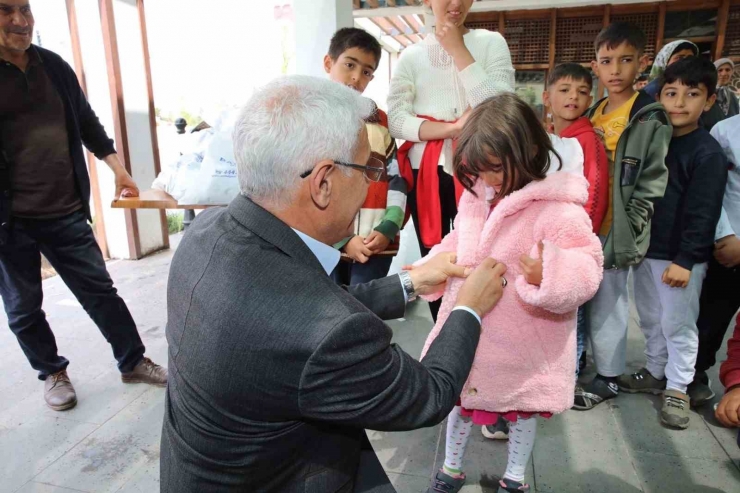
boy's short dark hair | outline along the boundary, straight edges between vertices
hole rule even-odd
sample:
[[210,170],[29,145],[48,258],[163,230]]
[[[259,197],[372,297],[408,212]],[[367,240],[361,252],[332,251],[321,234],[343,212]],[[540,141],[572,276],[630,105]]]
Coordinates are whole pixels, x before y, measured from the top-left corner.
[[376,38],[362,29],[354,28],[342,28],[335,33],[331,40],[328,54],[332,60],[336,60],[347,50],[353,48],[357,48],[373,55],[376,60],[376,68],[380,61],[382,53],[382,49],[380,44]]
[[637,49],[639,55],[643,53],[647,43],[647,38],[643,31],[635,24],[628,22],[614,22],[603,29],[598,35],[594,43],[595,51],[598,57],[598,52],[601,47],[605,46],[609,49],[614,49],[625,42]]
[[698,87],[700,83],[705,85],[708,98],[715,94],[718,77],[716,68],[712,62],[701,57],[696,57],[692,56],[683,59],[674,63],[666,68],[659,80],[659,85],[661,93],[665,84],[673,83],[677,81],[686,86],[691,87]]
[[647,81],[649,80],[649,76],[646,74],[641,74],[636,80],[636,82],[642,82]]
[[576,81],[583,81],[588,84],[589,88],[593,88],[593,78],[590,72],[580,64],[574,63],[562,63],[564,64],[557,65],[550,73],[547,80],[547,87],[550,88],[560,80],[566,78],[570,78]]

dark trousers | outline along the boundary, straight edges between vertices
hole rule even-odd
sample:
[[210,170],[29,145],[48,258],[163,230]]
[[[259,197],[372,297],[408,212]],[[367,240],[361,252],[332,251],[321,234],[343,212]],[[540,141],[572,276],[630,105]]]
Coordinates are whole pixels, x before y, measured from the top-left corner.
[[123,300],[118,296],[108,272],[101,252],[83,212],[79,211],[58,219],[15,219],[9,242],[0,247],[0,291],[10,327],[33,368],[39,372],[39,377],[42,381],[49,375],[65,369],[70,361],[58,354],[56,342],[42,309],[43,300],[40,251],[45,256],[111,345],[121,373],[130,371],[142,360],[145,349],[130,313]]
[[[443,239],[452,229],[452,224],[457,214],[457,206],[455,196],[455,191],[454,180],[452,176],[446,173],[442,167],[438,165],[440,206],[441,204],[442,236]],[[430,250],[423,245],[419,227],[418,210],[424,207],[424,204],[417,204],[416,187],[408,195],[408,200],[422,257],[426,256]],[[429,303],[429,305],[433,320],[436,322],[442,299]],[[413,170],[414,183],[417,183],[418,170]]]
[[740,268],[728,269],[724,267],[713,258],[709,264],[707,275],[703,284],[700,300],[700,312],[697,322],[699,334],[699,343],[697,359],[695,367],[696,371],[706,371],[716,363],[716,354],[721,347],[726,332],[740,305]]
[[387,275],[394,257],[386,256],[371,256],[366,263],[350,262],[341,261],[334,270],[331,275],[332,279],[338,284],[343,285],[353,285],[362,284],[388,276]]
[[366,435],[363,438],[362,449],[359,463],[354,482],[353,493],[395,493],[396,491],[392,485]]

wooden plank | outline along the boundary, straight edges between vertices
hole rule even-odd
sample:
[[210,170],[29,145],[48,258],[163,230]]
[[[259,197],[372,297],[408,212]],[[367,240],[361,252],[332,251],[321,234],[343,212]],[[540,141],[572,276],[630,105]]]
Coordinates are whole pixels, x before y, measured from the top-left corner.
[[[144,0],[137,0],[137,5],[142,43],[143,57],[147,88],[148,105],[149,121],[155,176],[158,176],[161,170],[161,165],[158,141],[156,115],[150,58]],[[160,223],[162,234],[163,248],[169,248],[169,228],[165,211],[163,209],[160,213]]]
[[598,6],[575,8],[567,8],[559,9],[558,15],[560,18],[583,17],[593,17],[602,15],[604,12],[604,6]]
[[503,12],[499,12],[498,17],[499,28],[498,30],[501,35],[504,36],[505,32],[505,22],[506,14]]
[[667,2],[667,10],[670,12],[704,10],[710,10],[719,9],[722,0],[680,0],[676,1]]
[[205,209],[211,207],[224,206],[228,204],[193,205],[183,204],[178,204],[177,200],[167,193],[161,190],[153,189],[140,191],[140,197],[124,198],[114,199],[111,204],[111,208],[122,209],[158,209],[162,210],[169,209]]
[[518,10],[506,11],[506,18],[513,20],[537,19],[548,18],[550,15],[550,9],[538,9],[536,10]]
[[[99,7],[104,47],[109,83],[109,91],[111,99],[113,120],[118,154],[126,170],[131,174],[129,145],[125,115],[124,97],[115,23],[112,0],[99,0]],[[126,224],[129,251],[135,259],[141,258],[141,247],[137,216],[135,210],[126,210],[124,215]]]
[[714,60],[721,58],[725,42],[730,8],[730,0],[723,0],[723,1],[718,13],[717,28],[717,36],[714,51]]
[[494,23],[498,21],[499,16],[499,12],[495,11],[490,11],[486,12],[473,12],[469,13],[466,19],[466,24],[469,23],[490,22]]
[[[97,159],[89,150],[85,149],[87,157],[88,171],[90,176],[91,192],[95,217],[95,222],[96,240],[103,256],[106,259],[110,258],[107,241],[107,236],[105,226],[105,222],[102,205],[97,167]],[[75,0],[66,0],[67,16],[68,21],[76,75],[83,91],[87,95],[87,90],[86,81],[76,9]]]
[[694,37],[672,38],[668,38],[664,39],[664,43],[667,44],[674,41],[681,39],[687,40],[692,42],[696,44],[703,43],[713,43],[715,39],[715,36],[702,36],[698,37]]
[[665,5],[665,2],[656,2],[652,3],[628,4],[611,4],[611,13],[613,16],[620,15],[632,14],[647,13],[658,12],[661,4]]
[[546,70],[550,68],[549,64],[545,63],[540,63],[538,64],[513,64],[515,70]]
[[658,23],[657,31],[656,36],[656,44],[655,53],[657,57],[657,55],[664,45],[665,25],[665,19],[667,10],[667,6],[666,2],[661,2],[659,6]]

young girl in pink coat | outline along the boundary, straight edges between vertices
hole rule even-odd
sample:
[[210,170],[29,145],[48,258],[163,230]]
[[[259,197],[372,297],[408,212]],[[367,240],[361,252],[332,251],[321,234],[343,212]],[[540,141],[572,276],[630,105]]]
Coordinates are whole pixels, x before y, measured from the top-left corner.
[[[529,491],[523,476],[534,445],[537,415],[547,418],[570,408],[573,404],[577,309],[595,294],[602,278],[603,262],[602,249],[583,206],[588,197],[588,184],[584,176],[561,171],[548,175],[552,145],[543,127],[530,107],[515,95],[509,93],[496,96],[479,105],[472,113],[460,137],[454,160],[454,173],[466,189],[461,199],[454,231],[430,252],[427,258],[446,251],[457,252],[457,264],[474,267],[489,256],[507,265],[508,285],[500,302],[482,321],[481,336],[473,366],[458,404],[448,417],[445,464],[434,479],[428,492],[458,492],[466,479],[461,464],[472,424],[487,425],[495,423],[500,416],[510,422],[508,466],[500,484],[499,493]],[[430,299],[443,298],[438,320],[426,343],[423,354],[438,334],[452,309],[463,279],[449,280],[444,290]]]

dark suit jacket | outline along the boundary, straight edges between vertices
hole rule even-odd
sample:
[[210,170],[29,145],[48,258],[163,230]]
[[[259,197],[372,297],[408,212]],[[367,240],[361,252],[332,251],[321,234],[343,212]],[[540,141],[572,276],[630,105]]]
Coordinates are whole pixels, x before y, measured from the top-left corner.
[[392,330],[380,320],[403,317],[405,306],[402,288],[397,275],[345,290],[332,282],[310,250],[288,226],[247,198],[239,196],[227,208],[206,211],[192,224],[174,255],[169,276],[167,337],[169,345],[169,379],[161,447],[161,491],[169,493],[274,491],[279,492],[352,492],[365,428],[390,431],[408,430],[440,423],[454,406],[471,367],[479,337],[480,326],[474,316],[464,311],[455,311],[421,363],[391,343]]

